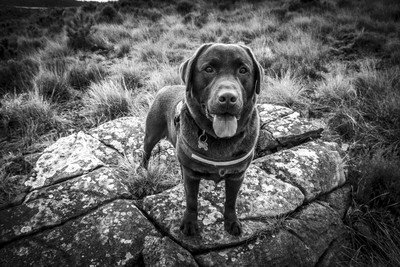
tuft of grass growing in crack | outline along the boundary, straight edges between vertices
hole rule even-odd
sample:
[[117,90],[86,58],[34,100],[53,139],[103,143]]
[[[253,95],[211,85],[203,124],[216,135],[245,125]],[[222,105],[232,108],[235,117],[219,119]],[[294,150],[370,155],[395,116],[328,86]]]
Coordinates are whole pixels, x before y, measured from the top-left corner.
[[140,164],[140,157],[131,157],[125,156],[120,158],[117,168],[119,177],[128,185],[130,192],[135,199],[141,199],[146,196],[156,194],[168,189],[178,184],[179,182],[180,176],[172,173],[170,165],[151,159],[147,169],[143,168]]

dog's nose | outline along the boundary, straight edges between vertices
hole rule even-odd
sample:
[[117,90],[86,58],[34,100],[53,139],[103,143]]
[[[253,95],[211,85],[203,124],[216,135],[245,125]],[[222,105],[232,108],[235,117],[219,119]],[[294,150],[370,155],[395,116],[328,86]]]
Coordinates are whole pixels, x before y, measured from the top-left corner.
[[218,96],[218,100],[221,104],[225,104],[234,103],[237,101],[238,96],[236,92],[232,91],[228,92],[225,92],[221,94]]
[[228,90],[222,90],[218,95],[218,100],[220,104],[235,104],[238,98],[238,93],[235,91],[231,90],[227,91]]

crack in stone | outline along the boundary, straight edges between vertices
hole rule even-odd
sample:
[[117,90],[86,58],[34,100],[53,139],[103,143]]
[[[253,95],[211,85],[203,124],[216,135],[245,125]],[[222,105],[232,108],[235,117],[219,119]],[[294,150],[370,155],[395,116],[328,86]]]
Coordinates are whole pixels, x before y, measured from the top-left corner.
[[309,247],[308,244],[304,241],[302,237],[298,235],[295,231],[290,228],[286,226],[283,228],[288,231],[291,234],[300,240],[305,246]]
[[[50,187],[51,186],[59,184],[69,180],[75,179],[76,178],[93,172],[101,168],[106,167],[108,166],[106,165],[98,165],[92,169],[78,174],[68,176],[68,175],[63,177],[61,176],[63,178],[58,179],[52,183],[51,184],[40,186],[42,187],[37,187],[28,191],[28,194],[36,190],[38,190]],[[25,197],[26,199],[26,196]],[[24,200],[25,202],[25,199]]]
[[72,216],[64,221],[51,225],[44,226],[27,234],[23,234],[16,237],[10,240],[4,242],[0,244],[0,250],[12,243],[40,234],[45,231],[55,229],[62,226],[71,221],[82,218],[95,212],[99,209],[106,205],[111,203],[117,200],[130,200],[134,201],[130,198],[127,198],[119,196],[111,199],[106,200],[102,203],[96,206],[89,209],[85,212],[77,215],[76,216]]
[[110,144],[108,144],[102,140],[99,139],[95,137],[91,134],[87,132],[84,133],[86,134],[92,137],[92,138],[97,140],[102,144],[108,148],[112,149],[113,150],[122,156],[123,156],[123,152],[122,154],[120,151]]
[[332,247],[334,242],[335,242],[340,238],[336,238],[331,241],[326,249],[321,255],[318,259],[315,265],[317,267],[321,266],[321,262],[322,262],[325,256],[329,251]]
[[[139,200],[135,203],[133,203],[146,218],[156,229],[156,230],[162,234],[162,236],[166,236],[168,237],[177,243],[182,247],[184,248],[179,241],[174,238],[173,236],[169,235],[168,231],[166,231],[158,224],[156,220],[155,220],[142,208],[142,204],[143,200]],[[186,247],[185,249],[187,250]]]

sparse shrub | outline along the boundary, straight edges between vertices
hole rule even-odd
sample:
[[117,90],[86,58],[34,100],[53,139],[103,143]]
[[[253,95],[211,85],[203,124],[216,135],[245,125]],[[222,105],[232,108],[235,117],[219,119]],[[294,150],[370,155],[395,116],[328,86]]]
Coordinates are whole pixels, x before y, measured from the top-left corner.
[[33,84],[32,83],[33,78],[39,70],[39,63],[32,59],[28,58],[21,61],[11,60],[4,62],[0,62],[0,96],[1,96],[7,93],[18,93],[25,92],[31,88]]
[[126,87],[127,89],[131,90],[135,90],[144,86],[146,73],[143,65],[136,62],[125,60],[119,64],[113,67],[112,71],[116,79],[120,79]]
[[36,88],[39,94],[43,96],[47,99],[54,102],[60,102],[65,101],[71,98],[71,93],[66,75],[60,75],[56,73],[48,71],[44,71],[39,73],[37,77],[35,78],[35,82]]
[[381,209],[382,207],[386,207],[394,214],[400,216],[400,195],[397,193],[400,192],[400,159],[396,155],[384,150],[378,150],[372,157],[362,161],[358,167],[361,171],[358,182],[357,193],[356,191],[355,199],[358,203],[366,205],[370,208]]
[[107,71],[102,65],[94,63],[78,62],[72,66],[68,73],[68,80],[70,84],[74,89],[79,90],[85,90],[89,87],[92,82],[98,82],[106,76],[107,76]]
[[144,17],[147,18],[152,21],[155,22],[159,21],[162,17],[163,16],[161,12],[157,9],[153,8],[149,9],[140,9],[140,13],[139,14]]
[[366,54],[381,52],[382,48],[385,43],[385,37],[379,34],[375,34],[368,32],[363,32],[356,37],[352,46],[352,48],[360,52],[361,53],[368,53]]
[[362,114],[358,110],[353,107],[349,107],[345,105],[341,105],[343,106],[339,106],[333,115],[328,122],[329,126],[337,132],[345,141],[349,141],[354,139],[357,133],[364,124]]
[[46,42],[44,38],[29,38],[22,37],[18,38],[18,53],[19,55],[24,54],[28,54],[39,50],[44,48],[46,44]]
[[195,8],[195,4],[192,2],[184,0],[177,2],[177,4],[176,9],[179,14],[184,15],[189,13]]
[[167,64],[160,64],[160,65],[157,69],[157,70],[152,71],[149,78],[146,82],[146,86],[151,92],[155,92],[162,88],[163,87],[169,85],[174,85],[181,84],[182,82],[179,76],[178,72],[177,67],[173,67]]
[[378,150],[372,157],[364,153],[355,158],[355,169],[359,171],[350,176],[350,181],[355,188],[353,204],[346,218],[346,222],[350,227],[350,236],[353,246],[352,248],[346,248],[351,266],[369,266],[373,261],[376,266],[399,266],[400,262],[400,222],[398,219],[400,215],[400,200],[398,192],[400,191],[400,159],[396,155],[384,150]]
[[86,108],[85,112],[89,117],[89,119],[94,121],[94,124],[115,119],[120,117],[134,114],[135,105],[133,92],[128,90],[121,82],[112,80],[104,80],[99,83],[92,83],[89,89],[83,97],[82,100]]
[[96,21],[99,23],[114,23],[119,24],[123,22],[123,18],[121,14],[111,5],[105,5],[101,10],[96,16]]
[[[351,101],[355,99],[357,95],[353,85],[352,79],[348,77],[349,74],[346,75],[343,69],[339,69],[339,70],[335,72],[331,72],[327,74],[323,74],[323,79],[319,85],[317,85],[316,92],[316,97],[320,99],[320,101],[330,105],[339,104],[343,103],[343,101]],[[342,66],[338,68],[343,68]]]
[[92,27],[94,23],[93,17],[82,12],[77,13],[72,20],[68,21],[66,28],[66,31],[68,39],[68,46],[74,49],[80,49],[91,48],[93,45],[91,39],[90,41],[90,36],[94,31]]
[[112,24],[102,24],[100,25],[96,25],[96,35],[100,35],[109,42],[112,43],[117,44],[123,41],[132,39],[132,31],[126,27],[122,25]]
[[65,126],[65,122],[58,116],[53,106],[41,96],[38,93],[30,92],[26,94],[14,95],[8,95],[0,100],[0,113],[6,118],[9,129],[12,134],[22,136],[26,144],[29,144],[33,141],[37,141],[38,137],[54,129],[61,129]]
[[97,5],[91,2],[87,2],[81,7],[81,11],[86,12],[95,12],[97,8]]
[[158,43],[154,43],[148,42],[147,43],[143,43],[140,48],[140,52],[139,56],[140,60],[146,62],[159,63],[163,63],[168,62],[168,57],[167,59],[165,48],[162,44]]
[[305,88],[301,81],[299,77],[289,69],[289,70],[281,74],[280,76],[276,75],[273,77],[266,77],[266,83],[261,93],[260,98],[261,102],[267,102],[279,104],[283,104],[287,106],[292,106],[296,104],[302,104],[305,100],[304,98]]
[[[32,38],[39,38],[43,36],[44,35],[44,31],[43,28],[40,28],[35,25],[31,25],[33,24],[29,25],[28,25],[26,29],[26,36]],[[49,29],[53,28],[57,28],[59,33],[61,28],[61,26],[57,24],[56,24],[49,26]]]
[[68,46],[67,44],[68,42],[64,40],[56,41],[52,41],[48,40],[45,49],[39,51],[39,56],[43,63],[44,62],[54,59],[60,59],[62,60],[70,55],[72,51]]
[[8,37],[0,39],[0,60],[3,59],[8,59],[16,57],[18,55],[17,48],[18,48],[17,37],[15,36],[12,36]]
[[44,71],[48,71],[60,76],[63,76],[69,69],[71,64],[75,63],[75,59],[71,57],[62,57],[58,58],[55,58],[47,59],[41,62],[41,66]]
[[126,39],[122,41],[117,45],[116,50],[117,57],[122,57],[129,53],[131,50],[131,41]]
[[360,99],[358,103],[358,109],[364,113],[364,117],[372,127],[373,131],[366,133],[361,133],[371,144],[382,145],[400,148],[400,90],[400,71],[398,67],[385,70],[377,70],[374,62],[361,63],[361,72],[355,78],[354,86]]
[[275,60],[275,56],[270,47],[270,46],[267,45],[267,40],[266,42],[265,37],[261,37],[254,39],[251,45],[251,46],[256,57],[259,62],[265,70],[271,69],[270,68],[272,64]]
[[208,21],[208,14],[205,12],[191,12],[187,14],[186,14],[183,19],[183,23],[186,24],[192,23],[194,25],[199,28],[203,27]]

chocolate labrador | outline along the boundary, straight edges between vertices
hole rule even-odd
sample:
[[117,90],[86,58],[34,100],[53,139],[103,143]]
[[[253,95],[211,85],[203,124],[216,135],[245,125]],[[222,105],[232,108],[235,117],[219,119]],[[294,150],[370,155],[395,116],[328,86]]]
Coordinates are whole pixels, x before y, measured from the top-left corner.
[[250,48],[242,45],[226,44],[210,44],[202,45],[195,54],[181,65],[179,71],[185,86],[168,86],[161,89],[156,95],[147,117],[144,144],[143,164],[146,168],[153,148],[160,139],[166,138],[175,146],[181,167],[186,197],[186,209],[181,224],[181,229],[185,235],[195,235],[198,230],[197,220],[199,183],[201,179],[210,179],[218,182],[224,179],[226,195],[224,217],[225,230],[233,235],[240,235],[242,231],[240,223],[236,215],[236,199],[247,168],[252,160],[259,131],[259,116],[256,107],[256,99],[260,91],[260,87],[263,75],[263,69],[256,60]]

